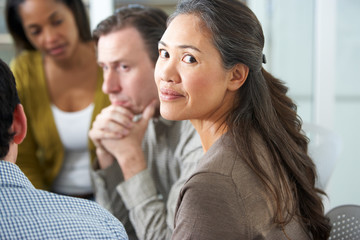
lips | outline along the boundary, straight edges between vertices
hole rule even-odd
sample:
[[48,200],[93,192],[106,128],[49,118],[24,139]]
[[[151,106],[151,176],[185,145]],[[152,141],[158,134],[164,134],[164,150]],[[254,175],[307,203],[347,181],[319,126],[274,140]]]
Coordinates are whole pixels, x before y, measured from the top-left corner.
[[129,100],[122,98],[120,98],[115,95],[110,94],[110,101],[112,105],[115,105],[124,107],[128,108],[131,107],[131,104]]
[[51,48],[48,50],[49,54],[55,56],[63,54],[65,51],[66,45],[61,45]]
[[164,101],[169,101],[178,99],[183,97],[185,96],[176,91],[168,88],[161,88],[160,91],[160,99]]

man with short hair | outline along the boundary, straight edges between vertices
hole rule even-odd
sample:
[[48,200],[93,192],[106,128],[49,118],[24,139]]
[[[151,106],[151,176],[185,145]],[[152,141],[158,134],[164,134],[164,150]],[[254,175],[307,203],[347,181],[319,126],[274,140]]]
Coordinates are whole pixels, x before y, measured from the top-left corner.
[[159,108],[160,104],[154,78],[154,70],[158,55],[158,42],[166,28],[166,22],[167,16],[162,10],[138,5],[131,5],[120,9],[113,15],[102,21],[94,31],[94,37],[97,44],[98,62],[103,69],[104,78],[103,91],[108,94],[112,104],[101,112],[94,122],[89,134],[96,146],[97,162],[100,169],[93,173],[94,184],[96,201],[109,210],[124,224],[130,239],[169,239],[173,230],[175,208],[181,187],[192,173],[203,153],[200,138],[189,121],[169,121],[161,118]]
[[94,202],[82,199],[59,195],[41,190],[35,189],[29,180],[15,163],[18,152],[18,145],[22,142],[26,135],[27,126],[25,113],[17,95],[14,76],[7,65],[0,58],[0,210],[0,239],[121,239],[126,240],[128,238],[123,226],[117,219],[104,209]]

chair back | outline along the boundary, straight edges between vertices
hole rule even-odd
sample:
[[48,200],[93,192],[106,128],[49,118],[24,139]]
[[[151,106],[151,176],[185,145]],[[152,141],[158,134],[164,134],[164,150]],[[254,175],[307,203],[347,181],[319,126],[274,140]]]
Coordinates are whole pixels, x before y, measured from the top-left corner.
[[332,227],[330,234],[329,240],[342,240],[340,239],[356,240],[360,239],[360,205],[341,205],[330,210],[326,215],[330,219],[330,223]]

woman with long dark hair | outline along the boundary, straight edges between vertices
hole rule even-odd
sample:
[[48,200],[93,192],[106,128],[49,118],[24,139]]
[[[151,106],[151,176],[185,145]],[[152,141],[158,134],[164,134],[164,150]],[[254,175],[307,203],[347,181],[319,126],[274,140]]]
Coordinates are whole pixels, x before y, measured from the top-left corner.
[[175,221],[174,239],[323,239],[328,239],[330,228],[327,219],[324,215],[321,194],[325,193],[315,187],[316,167],[307,152],[308,140],[301,129],[301,121],[296,112],[296,106],[286,94],[288,90],[284,83],[275,78],[261,66],[266,60],[263,54],[264,38],[261,26],[255,15],[246,5],[234,0],[184,0],[179,2],[176,11],[168,20],[168,27],[159,43],[159,58],[157,62],[155,76],[161,102],[161,114],[164,118],[174,120],[190,119],[200,136],[205,154],[201,160],[196,171],[185,184],[180,194]]

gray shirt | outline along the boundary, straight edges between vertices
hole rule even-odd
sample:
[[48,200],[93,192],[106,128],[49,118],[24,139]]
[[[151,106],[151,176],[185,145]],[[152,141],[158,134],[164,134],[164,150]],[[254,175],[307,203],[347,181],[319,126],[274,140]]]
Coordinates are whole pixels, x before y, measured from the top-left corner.
[[94,182],[96,201],[116,216],[124,225],[130,239],[169,239],[173,230],[174,216],[176,204],[180,190],[185,182],[194,171],[198,161],[203,155],[200,138],[195,130],[189,121],[168,121],[160,117],[159,119],[151,119],[142,144],[145,157],[147,160],[147,169],[143,171],[126,181],[123,178],[122,172],[117,162],[108,168],[92,172],[92,178]]

